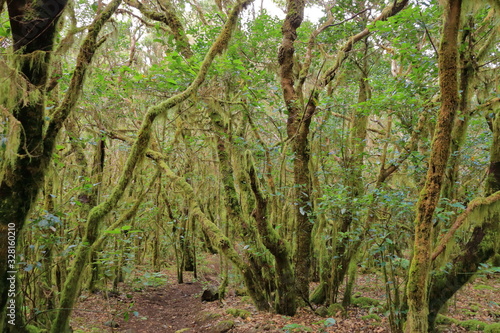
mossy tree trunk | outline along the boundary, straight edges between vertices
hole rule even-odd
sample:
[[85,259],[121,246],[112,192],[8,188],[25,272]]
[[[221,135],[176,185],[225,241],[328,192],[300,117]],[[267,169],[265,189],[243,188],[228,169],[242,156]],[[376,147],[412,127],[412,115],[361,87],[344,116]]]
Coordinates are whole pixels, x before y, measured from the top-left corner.
[[[429,315],[428,319],[430,331],[434,329],[435,321],[440,310],[457,291],[473,278],[481,263],[485,263],[494,255],[499,253],[498,236],[500,232],[500,215],[499,211],[500,189],[500,111],[497,107],[495,111],[495,117],[492,123],[493,139],[490,154],[490,163],[485,186],[485,199],[481,198],[471,201],[465,212],[458,218],[451,230],[456,230],[462,226],[471,228],[472,232],[467,236],[466,241],[459,244],[458,249],[454,249],[453,254],[450,259],[439,260],[445,264],[451,262],[451,269],[443,269],[434,275],[429,293]],[[442,241],[443,247],[438,247],[432,255],[432,259],[436,259],[442,252],[446,246],[453,247],[450,237],[446,237],[447,241]]]
[[[359,209],[354,203],[364,194],[363,167],[366,143],[368,119],[369,113],[365,108],[361,108],[356,107],[353,112],[352,117],[352,122],[346,151],[348,152],[344,158],[342,167],[347,171],[344,180],[345,186],[348,190],[348,197],[346,201],[346,206],[338,230],[338,234],[345,235],[351,227],[354,220],[362,220],[357,217]],[[339,288],[343,281],[351,261],[356,251],[350,247],[356,246],[350,242],[348,237],[337,237],[334,257],[331,268],[331,279],[329,287],[329,300],[331,304],[337,302],[337,296]],[[368,41],[365,39],[363,47],[362,63],[358,64],[361,72],[359,80],[359,86],[358,103],[363,103],[369,100],[371,94],[368,79],[369,70],[368,61]],[[362,238],[360,234],[352,238]]]
[[463,200],[458,195],[456,187],[459,182],[459,170],[461,159],[461,151],[466,139],[470,120],[477,109],[474,109],[470,106],[474,91],[473,90],[476,82],[481,61],[487,56],[487,52],[496,41],[497,30],[493,30],[488,37],[480,42],[476,41],[482,37],[478,35],[481,30],[482,26],[492,24],[491,20],[498,14],[493,7],[480,25],[476,21],[474,15],[467,15],[467,20],[463,25],[460,35],[459,64],[460,64],[459,85],[459,89],[461,93],[461,98],[459,104],[459,113],[455,120],[455,124],[452,134],[451,153],[441,196],[450,200]]
[[268,201],[261,189],[253,163],[250,156],[247,156],[246,159],[251,186],[253,192],[255,196],[256,202],[255,208],[252,214],[257,224],[257,228],[264,244],[268,250],[272,253],[276,261],[277,292],[275,304],[275,309],[277,313],[287,315],[294,315],[297,307],[296,298],[296,279],[290,258],[290,254],[285,242],[281,238],[273,227],[268,217]]
[[438,203],[446,166],[449,156],[453,124],[459,101],[457,60],[458,54],[458,36],[459,32],[462,0],[448,0],[445,5],[444,16],[444,25],[439,50],[439,60],[438,64],[441,96],[441,105],[432,144],[432,149],[425,184],[420,194],[417,206],[417,215],[415,221],[415,235],[413,256],[409,272],[407,288],[408,302],[409,309],[408,314],[407,331],[414,333],[424,333],[428,331],[428,299],[429,275],[431,267],[431,245],[433,226],[433,217],[435,209]]
[[[451,265],[451,269],[440,269],[432,278],[429,294],[429,331],[435,330],[435,321],[440,310],[453,295],[466,283],[472,279],[482,263],[490,259],[499,250],[495,240],[499,231],[498,217],[494,212],[494,193],[500,190],[500,168],[498,167],[500,159],[500,125],[499,108],[494,103],[487,111],[493,118],[490,124],[493,137],[490,153],[490,165],[484,191],[490,203],[473,201],[469,204],[465,212],[456,219],[447,235],[442,239],[432,255],[432,259],[436,260],[437,266]],[[454,185],[457,181],[458,169],[457,157],[460,148],[465,140],[468,123],[474,110],[470,110],[471,89],[477,75],[477,70],[491,46],[497,40],[498,30],[494,30],[482,43],[476,43],[475,33],[480,29],[473,29],[474,21],[474,16],[467,16],[466,28],[462,29],[462,47],[460,51],[460,89],[462,93],[460,108],[463,114],[456,121],[456,127],[453,132],[452,155],[447,172],[447,185],[441,193],[451,199],[455,198]],[[456,244],[452,238],[454,231],[463,226],[472,230],[461,243]],[[482,23],[490,24],[490,20],[497,15],[497,8],[492,8]],[[484,89],[478,93],[478,99],[481,104],[483,95],[488,94],[490,89]],[[443,254],[445,247],[453,247],[452,251]],[[469,217],[476,214],[480,216]]]
[[[246,167],[237,162],[242,160],[242,155],[232,147],[231,136],[229,132],[229,124],[225,123],[221,114],[222,110],[217,105],[213,104],[210,116],[216,135],[217,154],[219,161],[219,168],[221,175],[224,194],[224,204],[227,216],[228,223],[230,223],[238,236],[241,236],[246,245],[248,250],[244,252],[244,257],[248,264],[248,268],[254,272],[253,276],[259,276],[258,280],[254,281],[251,284],[247,284],[247,288],[254,286],[258,286],[257,290],[250,291],[252,295],[258,292],[263,293],[262,299],[258,299],[258,307],[267,309],[273,290],[266,287],[272,285],[274,281],[269,281],[273,274],[266,274],[269,267],[273,266],[269,259],[269,254],[259,238],[259,233],[250,219],[250,212],[244,212],[243,207],[249,208],[249,205],[242,204],[240,197],[237,192],[235,179],[244,178],[243,171]],[[251,189],[242,181],[239,187],[245,197],[251,194]],[[275,279],[281,279],[278,275]]]
[[287,125],[287,132],[293,150],[294,198],[295,213],[294,211],[295,226],[293,231],[295,235],[294,262],[298,295],[307,300],[309,296],[309,286],[311,262],[311,250],[312,242],[311,237],[313,226],[312,205],[311,190],[312,192],[309,170],[310,150],[308,138],[311,119],[315,109],[314,104],[305,106],[301,97],[302,93],[300,87],[296,87],[294,69],[297,64],[295,57],[295,42],[297,38],[297,29],[301,26],[304,16],[305,0],[288,0],[287,5],[287,15],[282,26],[282,41],[279,51],[278,58],[280,69],[281,85],[284,99],[288,114]]
[[[16,274],[6,272],[16,270],[16,266],[9,267],[7,260],[8,245],[15,247],[19,236],[23,229],[25,221],[40,190],[43,186],[45,173],[51,158],[53,147],[45,147],[43,143],[44,137],[43,131],[45,123],[45,92],[50,70],[51,51],[54,47],[54,39],[60,15],[66,5],[67,0],[51,1],[37,1],[21,0],[7,2],[12,34],[13,48],[15,54],[14,63],[16,74],[22,75],[28,88],[27,92],[18,92],[14,91],[10,93],[14,98],[11,107],[12,118],[10,126],[18,126],[23,129],[19,133],[19,143],[17,147],[11,147],[14,151],[12,160],[4,162],[0,171],[0,318],[0,332],[7,332],[21,326],[19,322],[14,326],[6,324],[5,307],[8,299],[7,294],[9,286],[7,278]],[[14,232],[16,240],[9,244],[8,239],[9,231]],[[20,98],[23,93],[27,93],[27,100]],[[15,140],[12,136],[9,140]],[[17,310],[18,315],[22,312]]]
[[[88,202],[84,202],[84,206],[91,208],[95,206],[99,203],[100,189],[103,178],[104,165],[105,161],[106,149],[105,138],[101,137],[97,145],[92,168],[91,177],[92,187],[88,194],[87,192],[83,198]],[[87,287],[90,292],[94,292],[98,289],[97,285],[99,280],[100,263],[98,262],[99,258],[98,254],[99,248],[97,251],[93,251],[90,255],[91,272]],[[98,232],[98,228],[96,228],[96,232]]]

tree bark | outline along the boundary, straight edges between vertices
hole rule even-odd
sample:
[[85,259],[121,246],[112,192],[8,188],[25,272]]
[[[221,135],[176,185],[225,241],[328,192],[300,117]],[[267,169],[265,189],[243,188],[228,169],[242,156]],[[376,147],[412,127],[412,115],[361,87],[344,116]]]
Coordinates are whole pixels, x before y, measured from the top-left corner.
[[[48,78],[51,55],[53,49],[57,23],[62,12],[68,0],[50,0],[39,1],[22,0],[7,2],[9,18],[11,26],[16,69],[23,75],[29,88],[27,101],[18,101],[11,112],[22,129],[20,136],[20,142],[13,161],[3,164],[0,173],[0,303],[0,331],[7,332],[15,327],[6,323],[5,308],[8,297],[9,284],[7,278],[15,276],[16,268],[15,264],[8,267],[7,254],[9,244],[9,251],[14,249],[27,217],[44,181],[44,176],[50,159],[44,154],[43,133],[45,106],[45,90]],[[14,241],[8,244],[8,234],[14,235]],[[20,309],[16,311],[17,315],[21,313]]]
[[459,216],[450,230],[443,238],[434,251],[432,259],[436,259],[444,250],[448,246],[452,246],[452,238],[456,230],[463,226],[474,226],[466,242],[452,253],[456,253],[451,259],[451,270],[443,270],[434,277],[429,293],[429,331],[434,328],[436,318],[443,305],[464,285],[473,278],[481,263],[485,263],[498,251],[498,247],[496,238],[500,229],[500,155],[500,115],[498,109],[492,124],[493,138],[490,154],[490,165],[486,182],[485,191],[486,198],[479,198],[470,202],[466,210]]
[[462,0],[447,0],[445,6],[444,23],[439,52],[439,60],[438,64],[441,96],[441,105],[436,126],[431,155],[425,184],[420,194],[417,206],[417,214],[415,222],[415,236],[413,256],[409,272],[407,289],[409,310],[408,314],[407,331],[414,333],[424,333],[428,331],[428,283],[431,264],[431,244],[433,225],[433,214],[438,203],[445,170],[449,155],[453,123],[459,102],[457,66],[458,47],[457,43],[459,30]]

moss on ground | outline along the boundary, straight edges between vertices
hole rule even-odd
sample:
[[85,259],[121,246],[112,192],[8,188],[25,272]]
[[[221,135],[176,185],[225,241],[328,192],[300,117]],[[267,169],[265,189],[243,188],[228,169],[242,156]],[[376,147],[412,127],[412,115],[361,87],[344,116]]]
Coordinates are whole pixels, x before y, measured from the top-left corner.
[[366,320],[374,320],[378,322],[381,322],[381,317],[376,314],[370,314],[368,315],[362,316],[361,319]]
[[233,308],[230,308],[226,310],[226,313],[233,315],[235,317],[239,317],[243,319],[245,319],[251,316],[251,314],[250,312],[246,310]]
[[448,326],[454,324],[464,328],[470,331],[482,331],[490,333],[500,333],[500,323],[495,323],[491,324],[487,323],[477,320],[471,320],[461,321],[442,315],[438,315],[437,320],[436,318],[436,323],[440,325],[446,325]]
[[378,300],[366,297],[359,297],[357,298],[353,298],[352,300],[352,304],[358,307],[364,308],[368,308],[380,306],[380,301]]

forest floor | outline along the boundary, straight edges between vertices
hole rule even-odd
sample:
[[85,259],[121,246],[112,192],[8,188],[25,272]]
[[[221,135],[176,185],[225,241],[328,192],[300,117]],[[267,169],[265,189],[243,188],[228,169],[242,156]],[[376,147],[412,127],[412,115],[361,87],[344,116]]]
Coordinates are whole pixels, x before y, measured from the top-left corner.
[[[223,301],[201,302],[201,295],[204,287],[215,282],[217,269],[216,259],[204,269],[206,273],[198,279],[192,279],[192,273],[185,273],[185,284],[177,284],[175,272],[171,269],[160,273],[145,273],[130,283],[121,284],[117,293],[82,294],[72,318],[71,324],[75,333],[92,332],[158,333],[237,332],[241,333],[264,332],[390,332],[389,322],[385,313],[376,313],[375,307],[349,307],[346,313],[338,312],[329,318],[318,316],[309,308],[301,308],[294,317],[256,311],[248,296],[237,296],[232,289]],[[474,319],[488,323],[500,322],[500,275],[480,277],[460,290],[449,306],[446,316],[462,321]],[[385,292],[383,279],[373,274],[359,274],[353,294],[384,301]],[[442,328],[442,332],[475,332],[453,324]]]

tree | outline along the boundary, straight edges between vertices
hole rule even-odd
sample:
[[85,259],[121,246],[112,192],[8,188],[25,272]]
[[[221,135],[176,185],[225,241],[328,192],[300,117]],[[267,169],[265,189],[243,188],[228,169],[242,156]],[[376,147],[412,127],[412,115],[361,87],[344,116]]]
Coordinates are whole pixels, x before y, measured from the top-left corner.
[[445,170],[449,155],[453,123],[458,107],[459,98],[458,89],[458,72],[457,68],[458,54],[458,37],[462,4],[461,0],[449,0],[445,6],[443,31],[439,51],[439,71],[441,98],[441,105],[436,126],[425,184],[420,194],[417,206],[417,216],[415,222],[415,236],[413,256],[410,268],[407,287],[409,312],[407,327],[409,332],[428,332],[428,280],[431,267],[431,243],[433,227],[433,215],[438,203]]

